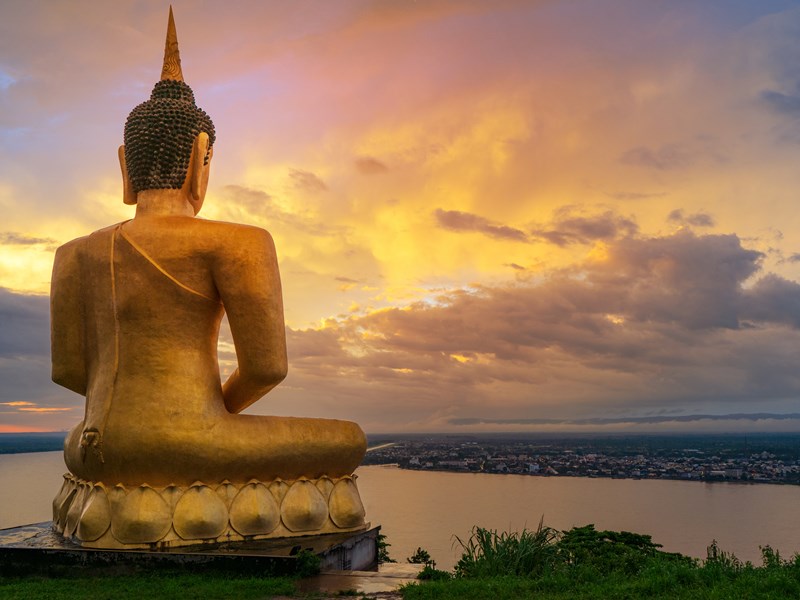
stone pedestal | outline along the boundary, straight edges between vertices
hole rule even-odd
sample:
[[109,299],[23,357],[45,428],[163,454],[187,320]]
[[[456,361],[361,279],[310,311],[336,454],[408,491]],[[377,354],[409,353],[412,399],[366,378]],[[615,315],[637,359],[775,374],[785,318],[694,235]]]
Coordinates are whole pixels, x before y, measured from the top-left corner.
[[56,533],[51,522],[36,524],[0,530],[0,575],[41,575],[48,576],[106,573],[131,573],[161,569],[229,573],[257,576],[291,575],[297,567],[296,557],[302,549],[320,556],[323,571],[345,567],[355,570],[377,570],[377,537],[381,527],[376,527],[355,533],[338,533],[310,536],[299,536],[227,543],[205,543],[193,546],[165,547],[155,551],[86,548],[77,545]]

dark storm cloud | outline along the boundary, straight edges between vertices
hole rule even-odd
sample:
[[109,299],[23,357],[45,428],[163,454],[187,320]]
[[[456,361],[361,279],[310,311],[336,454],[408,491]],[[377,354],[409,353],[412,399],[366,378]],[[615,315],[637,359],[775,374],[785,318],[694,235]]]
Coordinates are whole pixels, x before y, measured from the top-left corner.
[[706,213],[701,212],[685,215],[683,209],[674,209],[668,216],[668,220],[672,222],[699,227],[713,227],[715,222],[712,216]]
[[587,275],[589,280],[603,288],[602,293],[605,298],[615,298],[629,318],[641,321],[672,323],[691,329],[723,328],[738,328],[742,296],[741,284],[759,269],[763,254],[743,248],[738,237],[734,235],[717,235],[697,236],[686,230],[671,236],[643,239],[623,239],[609,249],[609,259]]
[[315,174],[309,171],[297,169],[290,169],[289,176],[295,188],[306,192],[317,193],[327,191],[328,188],[325,182]]
[[41,244],[54,245],[58,243],[57,241],[51,238],[39,238],[13,232],[0,232],[0,244],[5,245],[37,245]]
[[46,296],[18,294],[0,287],[0,383],[0,401],[3,405],[4,421],[13,424],[20,413],[70,412],[82,402],[77,395],[53,384],[50,379],[49,300]]
[[272,214],[276,210],[273,197],[264,191],[237,185],[229,185],[224,187],[224,192],[229,196],[240,206],[252,214]]
[[658,416],[598,418],[556,419],[537,418],[523,419],[469,418],[451,418],[448,423],[455,425],[476,425],[480,424],[491,425],[591,425],[642,424],[687,423],[701,421],[722,421],[743,420],[747,421],[776,420],[800,420],[800,413],[736,413],[732,414],[703,414]]
[[789,325],[795,328],[800,328],[800,284],[783,278],[774,274],[769,274],[762,278],[750,289],[745,291],[743,295],[742,317],[746,319],[782,323]]
[[388,167],[383,163],[372,157],[364,156],[355,158],[355,165],[359,173],[366,175],[372,175],[384,173],[388,171]]
[[551,224],[544,228],[535,228],[530,232],[533,236],[562,247],[575,243],[587,244],[597,241],[607,241],[626,236],[634,235],[638,230],[637,224],[631,219],[616,215],[611,211],[607,211],[601,214],[589,216],[575,213],[568,207],[557,212]]
[[653,148],[642,146],[635,147],[628,150],[621,155],[619,160],[624,164],[635,166],[639,166],[661,170],[667,170],[687,167],[692,163],[689,155],[681,146],[674,144],[666,144],[657,148]]
[[463,232],[478,232],[493,238],[525,242],[529,240],[523,231],[506,225],[494,223],[481,216],[471,213],[453,210],[435,209],[434,215],[439,226],[450,231]]
[[667,194],[663,192],[656,193],[634,192],[615,192],[613,193],[607,193],[607,195],[613,198],[620,200],[640,200],[665,196]]
[[760,96],[763,102],[772,110],[781,114],[793,117],[800,117],[800,96],[796,95],[791,95],[771,90],[766,90],[761,92]]
[[[283,211],[272,195],[264,191],[238,185],[226,185],[221,192],[222,202],[218,203],[221,211],[227,219],[238,222],[245,221],[253,221],[252,217],[264,219],[266,228],[273,227],[275,223],[315,235],[330,235],[340,232],[342,228],[333,227],[321,222],[317,218]],[[240,211],[245,211],[248,215],[243,215]]]
[[4,288],[0,288],[0,357],[39,356],[49,356],[50,349],[49,336],[49,298],[46,296],[19,294],[10,291]]

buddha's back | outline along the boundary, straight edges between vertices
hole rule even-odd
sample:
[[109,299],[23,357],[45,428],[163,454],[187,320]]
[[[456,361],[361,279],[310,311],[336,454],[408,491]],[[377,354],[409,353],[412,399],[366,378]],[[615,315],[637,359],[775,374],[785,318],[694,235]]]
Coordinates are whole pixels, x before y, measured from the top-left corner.
[[[153,447],[161,453],[173,444],[194,452],[200,446],[219,449],[209,438],[209,432],[231,416],[225,406],[217,359],[217,338],[224,307],[230,308],[229,318],[244,375],[248,380],[268,382],[282,379],[285,368],[282,322],[274,313],[282,311],[280,285],[274,249],[268,232],[254,227],[175,216],[137,219],[99,231],[64,246],[57,255],[57,272],[73,275],[54,279],[54,307],[58,309],[62,297],[78,295],[82,314],[91,315],[82,340],[61,351],[72,359],[78,351],[84,355],[86,379],[86,417],[68,439],[67,455],[72,471],[108,480],[110,470],[116,478],[125,477],[116,467],[122,463],[128,471],[137,462],[150,460],[143,448]],[[53,327],[76,318],[56,310]]]
[[87,336],[89,363],[87,399],[94,417],[89,425],[94,427],[98,418],[105,419],[112,429],[106,432],[106,445],[116,423],[142,423],[143,419],[133,419],[140,411],[150,415],[145,421],[150,428],[159,423],[165,428],[182,428],[198,420],[217,417],[224,410],[217,359],[216,342],[223,308],[213,280],[211,265],[218,254],[225,252],[224,233],[238,227],[230,225],[209,229],[202,221],[188,218],[154,219],[143,228],[132,222],[91,234],[86,241],[82,280],[88,313],[96,316],[94,326]]

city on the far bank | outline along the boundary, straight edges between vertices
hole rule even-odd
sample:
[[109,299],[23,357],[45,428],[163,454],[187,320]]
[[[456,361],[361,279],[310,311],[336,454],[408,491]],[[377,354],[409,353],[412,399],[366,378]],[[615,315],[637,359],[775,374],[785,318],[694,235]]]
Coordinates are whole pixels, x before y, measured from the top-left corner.
[[689,436],[625,436],[549,437],[521,434],[458,436],[440,435],[370,436],[371,445],[375,446],[365,457],[363,464],[393,464],[405,469],[543,476],[555,476],[686,480],[712,482],[744,482],[800,485],[800,434],[780,434]]

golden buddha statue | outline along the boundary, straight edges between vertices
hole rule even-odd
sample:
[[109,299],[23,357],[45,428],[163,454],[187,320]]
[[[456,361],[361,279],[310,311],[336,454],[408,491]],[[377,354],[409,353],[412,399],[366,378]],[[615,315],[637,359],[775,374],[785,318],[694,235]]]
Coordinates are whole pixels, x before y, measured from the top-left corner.
[[[72,241],[57,249],[52,278],[51,307],[53,381],[86,397],[85,418],[65,438],[65,461],[70,472],[54,502],[54,528],[85,546],[113,548],[149,547],[362,530],[364,513],[352,473],[363,457],[367,442],[357,424],[345,421],[238,414],[285,379],[287,363],[281,288],[276,253],[270,233],[257,227],[196,219],[205,198],[215,136],[212,120],[196,106],[192,90],[183,80],[171,8],[163,72],[149,99],[130,113],[119,153],[126,204],[137,205],[134,218]],[[217,339],[224,312],[228,317],[239,366],[222,385],[217,358]]]

